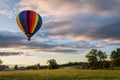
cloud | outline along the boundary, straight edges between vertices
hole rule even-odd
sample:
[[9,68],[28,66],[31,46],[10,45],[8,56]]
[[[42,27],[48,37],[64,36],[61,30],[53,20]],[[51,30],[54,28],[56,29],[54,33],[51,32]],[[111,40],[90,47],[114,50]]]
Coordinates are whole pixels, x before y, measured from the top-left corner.
[[0,5],[2,6],[7,5],[5,4],[9,1],[7,0],[0,0]]
[[81,18],[80,14],[78,17],[75,17],[71,19],[63,21],[51,21],[45,24],[41,30],[43,32],[39,33],[41,35],[39,36],[45,37],[58,38],[65,39],[63,38],[67,39],[68,38],[76,40],[87,40],[85,39],[90,40],[110,40],[108,39],[115,40],[120,40],[119,33],[120,30],[119,25],[120,25],[119,18],[102,17],[98,15],[94,14],[95,15],[85,15],[85,14],[83,15],[87,17]]
[[1,31],[3,32],[0,32],[0,45],[1,43],[0,47],[9,47],[13,46],[22,45],[21,43],[23,42],[24,38],[25,37],[22,37],[20,33],[14,33],[5,31]]
[[18,1],[16,0],[0,0],[0,14],[7,16],[9,18],[15,18],[17,13],[18,13],[17,8],[18,10],[18,5],[17,7]]
[[[32,49],[34,51],[38,50],[38,51],[45,51],[45,52],[57,52],[57,50],[59,50],[58,52],[68,52],[68,49],[64,49],[64,50],[62,50],[63,48],[60,51],[59,49],[56,50],[55,48],[58,48],[58,47],[64,47],[64,45],[61,45],[57,43],[58,41],[54,41],[54,40],[47,40],[47,41],[43,40],[39,42],[38,41],[32,41],[30,43],[29,42],[27,42],[27,40],[25,40],[26,38],[21,36],[21,34],[20,33],[12,33],[12,32],[0,32],[1,34],[0,35],[1,37],[0,37],[0,43],[1,45],[0,46],[1,48],[15,48],[15,50],[31,50]],[[74,50],[71,49],[70,51],[72,51],[73,52]]]
[[25,54],[22,52],[0,52],[0,56],[17,56]]
[[54,0],[41,0],[43,1],[36,0],[32,1],[26,0],[19,0],[21,1],[15,0],[10,0],[12,1],[6,0],[1,0],[0,2],[1,2],[0,4],[4,10],[2,11],[3,13],[6,9],[10,16],[11,12],[13,13],[12,16],[18,14],[18,12],[22,11],[23,10],[28,10],[28,9],[37,11],[39,13],[43,16],[54,15],[56,17],[60,17],[58,18],[62,17],[79,14],[80,13],[89,13],[87,14],[98,13],[106,16],[110,15],[111,16],[115,15],[113,16],[119,15],[118,12],[120,12],[119,8],[117,7],[120,7],[120,1],[118,0],[105,0],[107,1],[101,0],[90,0],[92,1],[86,0],[75,0],[77,1],[71,0],[56,0],[58,1]]
[[119,0],[105,0],[107,1],[101,0],[77,0],[73,1],[75,0],[56,0],[58,1],[52,0],[44,0],[42,1],[36,0],[29,2],[29,0],[21,0],[20,4],[19,2],[20,7],[19,10],[24,10],[29,9],[36,10],[36,11],[41,13],[44,14],[48,14],[63,15],[69,15],[79,13],[79,12],[92,13],[98,12],[99,13],[106,13],[111,12],[112,9],[114,12],[108,14],[117,13],[113,10],[118,9],[120,2]]
[[77,54],[79,52],[77,50],[73,49],[65,49],[61,48],[63,49],[54,49],[48,50],[48,52],[61,53],[68,53],[71,54],[69,53]]
[[[13,5],[12,6],[13,10],[9,11],[11,10],[9,8],[1,10],[0,9],[0,13],[8,16],[11,17],[18,13],[20,11],[24,10],[28,9],[37,11],[42,16],[44,20],[49,18],[50,19],[42,22],[44,22],[41,30],[44,32],[43,36],[46,36],[54,38],[67,38],[79,40],[83,40],[87,39],[91,40],[95,39],[95,40],[99,39],[102,40],[106,39],[119,40],[119,35],[116,35],[117,32],[118,34],[119,27],[118,28],[117,26],[115,31],[113,32],[109,30],[105,31],[105,30],[109,25],[112,29],[114,25],[119,26],[119,24],[117,24],[117,19],[120,18],[119,14],[120,12],[120,8],[119,10],[120,4],[119,6],[120,2],[119,0],[97,0],[58,0],[57,1],[53,0],[45,0],[41,1],[37,0],[31,1],[27,0],[15,1],[13,0],[9,3],[9,1],[7,0],[4,1],[2,0],[1,5],[4,5],[9,4],[9,6]],[[106,37],[106,33],[111,33],[108,38],[108,34]],[[105,33],[104,35],[100,33]],[[114,24],[112,27],[111,24]],[[116,34],[115,32],[117,30]],[[98,34],[98,35],[96,34],[97,32]],[[19,11],[17,11],[18,9]],[[53,17],[50,17],[51,16]],[[95,34],[97,35],[94,35]],[[115,38],[114,36],[115,35]]]
[[[43,16],[51,16],[49,15],[55,16],[51,18],[51,20],[43,24],[43,26],[42,30],[45,30],[43,34],[42,35],[47,37],[48,36],[52,38],[67,38],[79,40],[87,40],[85,39],[92,40],[110,40],[108,39],[116,40],[120,40],[118,33],[119,29],[118,25],[119,26],[118,22],[120,17],[119,15],[120,11],[119,6],[120,8],[120,1],[118,0],[97,0],[60,0],[54,1],[56,0],[47,0],[41,1],[37,0],[29,2],[29,0],[21,0],[21,2],[19,4],[19,11],[29,9],[34,10],[38,12]],[[111,29],[115,27],[114,26],[114,25],[117,26],[116,27],[113,33]],[[114,24],[113,26],[110,25],[113,24]],[[108,27],[109,25],[109,29]],[[108,34],[109,33],[111,34]]]
[[[49,52],[56,53],[70,53],[74,54],[79,53],[82,51],[88,50],[94,48],[102,48],[108,46],[120,46],[120,42],[118,41],[119,42],[114,42],[110,41],[112,42],[102,41],[93,41],[81,40],[77,41],[72,39],[58,39],[46,37],[46,38],[38,36],[37,39],[38,40],[34,40],[34,38],[37,38],[35,37],[33,37],[33,40],[32,39],[29,43],[26,39],[26,37],[23,37],[20,33],[6,32],[0,32],[1,33],[0,36],[1,36],[0,39],[0,50],[3,50],[9,48],[13,48],[12,53],[15,51],[20,51],[24,53],[30,53],[31,56],[33,52],[34,53],[38,53],[43,52],[51,53]],[[2,53],[4,53],[3,51]]]
[[10,18],[12,18],[14,15],[13,11],[9,11],[5,9],[4,10],[0,10],[0,14],[2,14],[8,16]]
[[[31,48],[34,52],[35,50],[39,51],[59,53],[78,53],[82,50],[84,50],[94,48],[99,48],[111,45],[119,46],[120,34],[119,36],[120,27],[119,29],[120,23],[120,17],[119,15],[120,11],[119,6],[120,8],[120,1],[118,0],[56,0],[41,0],[43,1],[37,0],[30,1],[28,0],[24,0],[16,1],[12,0],[12,2],[10,2],[10,4],[8,0],[7,1],[0,3],[0,5],[6,5],[7,2],[9,7],[5,6],[1,11],[0,9],[0,14],[3,14],[9,16],[16,16],[20,11],[28,9],[33,10],[34,10],[39,13],[43,18],[43,23],[42,27],[38,33],[36,34],[39,36],[33,36],[33,40],[29,42],[27,42],[26,37],[19,33],[7,32],[0,32],[0,47],[3,48],[9,48],[11,47],[16,48],[20,50],[31,50]],[[107,42],[103,40],[111,40],[111,42]],[[113,42],[117,40],[118,41],[116,44]],[[13,10],[9,9],[13,7]],[[97,40],[98,42],[95,41]]]
[[116,40],[120,40],[120,36],[119,38],[120,34],[119,35],[120,30],[120,26],[119,28],[120,24],[120,20],[117,21],[117,22],[106,25],[99,27],[101,28],[95,29],[97,30],[92,33],[87,35],[89,36],[87,37],[90,37],[94,39],[103,39]]

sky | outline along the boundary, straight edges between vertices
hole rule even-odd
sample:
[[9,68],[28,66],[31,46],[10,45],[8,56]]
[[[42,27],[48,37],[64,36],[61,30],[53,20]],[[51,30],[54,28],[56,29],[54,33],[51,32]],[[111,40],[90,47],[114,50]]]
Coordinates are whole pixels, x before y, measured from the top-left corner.
[[[50,59],[54,59],[56,60],[58,64],[63,64],[65,63],[79,61],[77,62],[84,61],[88,61],[85,57],[85,55],[89,53],[90,50],[94,48],[100,50],[101,50],[107,53],[109,56],[111,52],[117,48],[120,48],[120,0],[0,0],[0,57],[3,62],[3,64],[12,65],[31,65],[39,63],[42,65],[47,65],[46,61]],[[31,41],[27,41],[27,37],[22,33],[18,26],[16,22],[16,17],[22,10],[33,10],[38,13],[39,13],[43,20],[43,24],[41,28],[31,39]]]

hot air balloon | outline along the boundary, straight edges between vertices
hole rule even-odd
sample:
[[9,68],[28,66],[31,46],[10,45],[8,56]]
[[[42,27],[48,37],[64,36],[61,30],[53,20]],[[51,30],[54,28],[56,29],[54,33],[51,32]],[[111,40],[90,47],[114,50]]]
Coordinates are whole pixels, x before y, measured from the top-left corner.
[[24,34],[28,37],[28,41],[30,41],[30,38],[41,28],[42,24],[42,19],[40,15],[34,11],[30,10],[26,10],[21,12],[20,12],[16,18],[16,23],[17,21],[18,26]]

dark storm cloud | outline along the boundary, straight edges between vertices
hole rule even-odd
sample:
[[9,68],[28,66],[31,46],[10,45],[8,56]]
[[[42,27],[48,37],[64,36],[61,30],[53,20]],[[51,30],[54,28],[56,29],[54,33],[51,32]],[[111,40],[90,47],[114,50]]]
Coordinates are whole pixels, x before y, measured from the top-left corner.
[[[54,8],[59,8],[59,10],[62,10],[62,6],[65,6],[65,8],[68,8],[72,10],[68,11],[68,12],[76,10],[74,14],[70,15],[68,13],[67,17],[65,16],[64,15],[65,19],[63,20],[58,20],[57,22],[55,21],[54,20],[45,24],[43,30],[45,29],[46,31],[47,32],[40,35],[42,36],[57,37],[61,36],[59,37],[67,38],[69,36],[73,38],[75,37],[79,38],[79,37],[83,36],[90,39],[100,40],[105,39],[120,40],[119,33],[120,30],[119,25],[120,19],[119,13],[120,15],[120,8],[119,10],[120,5],[120,1],[118,0],[68,0],[61,0],[55,1],[53,0],[49,2],[52,3],[48,5],[50,5]],[[81,12],[84,8],[87,12],[81,13]],[[58,4],[62,5],[60,6],[56,5]]]
[[[36,41],[32,41],[32,39],[29,43],[26,39],[25,41],[26,38],[22,37],[19,33],[19,36],[15,36],[14,33],[10,32],[4,32],[6,33],[1,33],[0,44],[1,44],[0,47],[3,48],[17,48],[19,51],[19,49],[22,50],[37,50],[37,52],[42,51],[48,52],[61,53],[79,53],[82,49],[82,51],[87,49],[88,51],[88,49],[97,48],[101,48],[106,46],[115,45],[113,46],[118,46],[120,45],[119,42],[113,43],[112,41],[111,43],[107,42],[95,42],[80,40],[82,41],[76,41],[68,39],[62,39],[64,40],[60,39],[48,38],[47,39],[43,38],[40,37],[40,40],[42,40],[38,42]],[[17,55],[21,55],[24,53],[20,52],[0,52],[0,55],[3,56]],[[23,48],[19,48],[22,46],[24,46]],[[26,54],[25,52],[24,56]]]
[[[34,49],[32,50],[37,49],[38,51],[41,50],[39,51],[54,52],[59,52],[66,53],[71,52],[69,53],[78,52],[76,50],[72,49],[64,49],[65,47],[69,47],[67,48],[71,47],[69,45],[71,44],[67,43],[69,44],[63,43],[65,44],[60,44],[56,41],[54,39],[52,40],[46,40],[48,41],[44,40],[39,42],[35,41],[31,41],[30,43],[24,40],[25,39],[27,39],[16,33],[17,34],[15,34],[11,32],[0,32],[1,33],[0,36],[1,36],[0,39],[0,47],[3,48],[17,48],[17,46],[19,50],[19,47],[24,46],[25,46],[25,48],[21,48],[22,50],[26,50],[29,49],[27,50]],[[24,53],[18,52],[0,52],[0,56],[12,56],[21,55]],[[60,49],[57,47],[62,47]],[[17,36],[18,35],[20,36]]]
[[94,39],[107,39],[116,40],[120,40],[120,20],[117,21],[119,22],[111,23],[112,24],[102,26],[99,28],[94,32],[90,34],[88,34],[88,36],[93,38]]
[[[116,40],[120,40],[120,34],[119,36],[120,28],[120,19],[115,17],[116,18],[102,17],[97,17],[97,15],[86,15],[86,17],[80,21],[81,20],[80,17],[78,17],[73,21],[64,23],[65,24],[59,24],[57,23],[61,23],[63,22],[52,22],[45,24],[48,25],[43,27],[46,27],[46,30],[43,29],[43,32],[40,33],[39,36],[44,37],[58,37],[60,36],[62,38],[67,38],[69,36],[73,38],[73,39],[76,38],[81,38],[79,37],[83,36],[90,39],[95,40],[93,39],[97,40],[108,39]],[[52,23],[52,27],[51,25]]]
[[47,41],[43,41],[39,42],[35,41],[31,41],[30,44],[27,40],[27,38],[22,36],[24,34],[19,33],[15,33],[9,32],[5,31],[7,32],[0,32],[0,46],[1,48],[5,47],[3,48],[12,47],[17,47],[26,46],[32,48],[37,47],[35,48],[39,47],[44,48],[49,48],[57,46],[51,43],[53,42]]
[[61,48],[63,49],[52,49],[54,50],[50,49],[52,50],[48,50],[46,51],[51,52],[62,53],[77,53],[78,51],[79,50],[71,49],[65,49]]
[[120,2],[119,0],[113,0],[115,1],[111,0],[84,0],[86,4],[87,3],[89,5],[93,6],[96,11],[104,11],[108,10],[106,11],[113,9],[118,8],[120,5],[119,6]]
[[7,47],[14,46],[18,44],[20,45],[22,41],[23,39],[24,41],[24,37],[21,36],[20,33],[19,33],[5,32],[6,31],[2,32],[4,31],[0,32],[0,47]]
[[[52,49],[59,47],[66,48],[71,48],[78,47],[77,44],[78,42],[71,41],[67,40],[63,40],[59,43],[58,44],[59,40],[58,38],[58,40],[54,39],[51,39],[47,38],[47,40],[42,40],[39,42],[35,41],[31,41],[30,43],[25,40],[26,38],[21,36],[20,34],[15,34],[11,32],[0,32],[1,33],[0,36],[1,36],[0,39],[0,45],[1,43],[0,47],[3,48],[14,47],[18,46],[17,47],[25,46],[27,47],[23,49],[37,49],[41,48],[45,50]],[[64,51],[60,50],[63,52],[63,51],[67,52],[67,50],[62,50]],[[87,43],[84,42],[80,42],[85,44]],[[71,50],[72,53],[74,50]],[[82,44],[81,48],[83,46]],[[39,38],[42,39],[44,38]],[[18,35],[20,36],[17,36]]]
[[[119,33],[120,29],[119,26],[120,18],[119,14],[120,12],[119,6],[120,8],[120,1],[118,0],[68,0],[60,0],[56,1],[52,0],[50,5],[53,7],[58,8],[63,6],[63,5],[68,8],[69,7],[72,9],[70,10],[78,9],[75,12],[75,14],[71,15],[68,14],[67,16],[68,17],[64,16],[65,18],[64,20],[60,20],[56,21],[53,20],[43,25],[44,28],[41,29],[46,31],[45,32],[41,34],[40,35],[40,36],[45,37],[58,37],[67,38],[68,36],[74,38],[78,38],[82,36],[94,40],[92,39],[98,40],[98,39],[102,40],[103,39],[107,39],[120,40]],[[89,12],[83,13],[81,13],[82,8],[83,9],[85,9]],[[62,6],[57,6],[57,4],[59,4]],[[62,9],[61,7],[60,10]],[[68,13],[70,12],[69,10]],[[105,14],[102,14],[103,13]]]
[[12,56],[23,55],[25,53],[19,52],[0,52],[0,56]]

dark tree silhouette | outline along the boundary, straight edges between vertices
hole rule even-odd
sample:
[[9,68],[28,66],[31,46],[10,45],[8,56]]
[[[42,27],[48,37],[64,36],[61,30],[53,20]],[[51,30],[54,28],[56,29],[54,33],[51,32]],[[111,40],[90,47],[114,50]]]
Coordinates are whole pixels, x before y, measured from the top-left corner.
[[111,52],[110,58],[112,62],[112,66],[115,67],[120,67],[120,48],[115,49],[117,50],[112,51],[112,54]]
[[[96,49],[92,49],[86,56],[88,59],[89,67],[94,69],[99,68],[104,68],[105,64],[106,66],[106,61],[105,61],[107,57],[106,53],[101,51],[100,49],[99,51]],[[104,62],[104,66],[103,64]]]
[[55,59],[51,59],[46,62],[49,64],[49,69],[57,69],[58,67],[58,65]]
[[18,65],[15,65],[14,68],[16,71],[18,69]]
[[0,66],[3,62],[0,58]]
[[90,68],[96,68],[97,62],[98,62],[97,57],[97,49],[92,49],[86,56],[88,59],[88,61]]
[[106,53],[99,50],[97,53],[98,62],[99,61],[105,61],[105,60],[107,57]]

